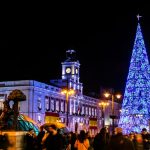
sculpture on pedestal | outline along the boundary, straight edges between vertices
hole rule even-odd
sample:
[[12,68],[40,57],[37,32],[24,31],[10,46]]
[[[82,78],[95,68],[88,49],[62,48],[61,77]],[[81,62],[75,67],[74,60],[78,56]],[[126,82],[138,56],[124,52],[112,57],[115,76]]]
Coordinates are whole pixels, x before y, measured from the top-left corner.
[[[17,120],[19,113],[18,106],[18,102],[21,101],[27,100],[26,99],[26,97],[22,91],[15,89],[17,90],[13,90],[9,95],[7,99],[8,100],[5,100],[3,104],[4,104],[4,108],[1,114],[0,115],[1,129],[8,130],[17,130],[18,127],[17,126],[18,118]],[[10,108],[10,101],[13,101],[13,104],[12,108]]]

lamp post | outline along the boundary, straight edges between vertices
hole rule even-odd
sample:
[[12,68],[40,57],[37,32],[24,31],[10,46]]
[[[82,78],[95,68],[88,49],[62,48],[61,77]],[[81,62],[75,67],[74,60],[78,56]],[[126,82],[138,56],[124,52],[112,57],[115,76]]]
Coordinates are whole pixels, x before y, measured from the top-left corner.
[[102,127],[105,127],[105,116],[104,115],[105,109],[109,104],[110,103],[106,102],[103,101],[99,103],[99,105],[102,109],[102,118],[103,122],[102,123]]
[[120,100],[121,96],[120,94],[116,94],[116,96],[113,92],[111,93],[104,93],[104,95],[107,99],[108,98],[111,96],[112,106],[111,104],[112,115],[111,113],[110,117],[112,120],[112,134],[114,134],[115,122],[114,122],[117,117],[115,114],[114,103],[115,96],[118,100],[119,98]]
[[68,121],[69,107],[69,96],[76,94],[74,93],[76,92],[72,89],[63,89],[61,92],[61,94],[65,94],[66,98],[66,103],[67,107],[66,116],[67,114],[66,119],[66,126],[68,126]]

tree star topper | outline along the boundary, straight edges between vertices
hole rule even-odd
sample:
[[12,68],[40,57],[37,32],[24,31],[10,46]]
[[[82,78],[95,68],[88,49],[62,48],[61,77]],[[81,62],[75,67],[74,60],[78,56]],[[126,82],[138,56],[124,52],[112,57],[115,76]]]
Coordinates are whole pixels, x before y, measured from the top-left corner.
[[139,21],[142,16],[141,17],[138,13],[137,17],[138,21]]

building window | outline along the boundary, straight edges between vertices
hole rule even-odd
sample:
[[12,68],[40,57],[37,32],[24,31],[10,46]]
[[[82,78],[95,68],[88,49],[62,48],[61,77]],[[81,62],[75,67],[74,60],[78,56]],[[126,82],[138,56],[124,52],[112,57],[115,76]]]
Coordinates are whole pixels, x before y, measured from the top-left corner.
[[67,104],[65,100],[65,112],[67,112]]
[[89,114],[91,117],[91,107],[89,107]]
[[41,117],[39,113],[38,116],[38,122],[41,123],[42,119],[41,121]]
[[54,105],[54,98],[51,98],[51,109],[53,112],[55,108]]
[[41,98],[38,98],[38,109],[41,110],[42,109]]
[[78,111],[78,103],[79,102],[75,101],[75,113],[79,112]]
[[88,125],[89,124],[89,120],[86,120],[86,124]]
[[49,111],[50,109],[49,97],[47,95],[45,98],[45,107],[46,111]]
[[84,111],[84,106],[82,106],[82,114],[86,113]]
[[65,123],[65,118],[60,118],[62,123]]
[[82,110],[82,106],[79,102],[78,107],[78,112],[77,110],[78,114],[81,114]]
[[92,108],[92,116],[94,116],[94,112],[95,114],[94,109],[94,108]]
[[71,112],[71,114],[74,114],[74,101],[72,100],[70,104]]
[[95,107],[95,118],[97,114],[97,109]]
[[86,115],[88,115],[88,107],[86,107]]
[[56,100],[56,111],[59,111],[59,100]]
[[61,111],[64,112],[64,101],[61,101]]

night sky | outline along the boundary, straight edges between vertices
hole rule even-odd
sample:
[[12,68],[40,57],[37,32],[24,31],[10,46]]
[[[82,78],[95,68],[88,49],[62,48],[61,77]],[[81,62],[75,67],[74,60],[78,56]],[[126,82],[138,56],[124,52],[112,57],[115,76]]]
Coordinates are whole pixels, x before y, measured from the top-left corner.
[[61,63],[66,59],[66,50],[71,49],[76,50],[76,55],[81,65],[80,68],[80,82],[82,82],[84,87],[84,94],[90,95],[94,92],[99,94],[101,88],[113,88],[117,91],[124,92],[132,50],[136,32],[137,22],[136,16],[138,13],[143,16],[140,21],[148,56],[150,59],[150,18],[149,5],[143,2],[137,1],[135,3],[127,2],[125,3],[100,3],[94,4],[90,3],[80,4],[68,4],[63,6],[59,5],[52,6],[48,9],[44,9],[44,7],[31,9],[31,12],[25,13],[20,17],[19,15],[14,18],[17,22],[15,29],[16,33],[15,38],[5,43],[1,49],[3,53],[1,56],[1,81],[32,79],[47,83],[52,79],[61,79]]

